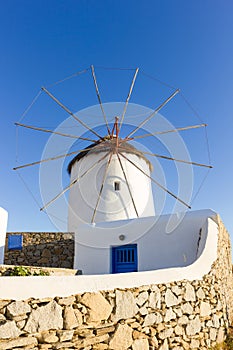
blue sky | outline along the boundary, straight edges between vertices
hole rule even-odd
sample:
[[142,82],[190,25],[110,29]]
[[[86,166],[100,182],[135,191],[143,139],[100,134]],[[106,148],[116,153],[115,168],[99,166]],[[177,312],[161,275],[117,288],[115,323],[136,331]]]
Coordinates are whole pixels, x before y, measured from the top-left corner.
[[[219,212],[229,231],[233,236],[232,206],[231,201],[233,195],[232,174],[233,78],[233,26],[232,17],[233,5],[232,1],[201,0],[193,1],[179,0],[171,1],[112,1],[108,0],[92,1],[52,0],[48,1],[2,0],[0,4],[0,41],[1,45],[0,66],[0,78],[1,148],[1,163],[0,176],[1,204],[9,213],[8,231],[46,231],[55,229],[46,214],[40,212],[38,206],[23,182],[12,169],[15,165],[16,153],[16,129],[13,123],[19,120],[24,110],[42,86],[46,86],[92,64],[107,67],[139,67],[148,73],[174,86],[179,87],[198,112],[201,117],[208,125],[208,134],[212,163],[214,167],[207,179],[204,186],[194,202],[193,209],[211,208]],[[19,135],[26,144],[28,157],[25,161],[36,160],[41,153],[46,138],[37,138],[37,134],[32,132]],[[23,178],[36,200],[41,202],[35,169],[34,175],[22,172]],[[84,108],[87,98],[86,94],[83,100],[80,95],[76,103],[76,108]],[[140,103],[147,102],[148,90],[140,96]]]

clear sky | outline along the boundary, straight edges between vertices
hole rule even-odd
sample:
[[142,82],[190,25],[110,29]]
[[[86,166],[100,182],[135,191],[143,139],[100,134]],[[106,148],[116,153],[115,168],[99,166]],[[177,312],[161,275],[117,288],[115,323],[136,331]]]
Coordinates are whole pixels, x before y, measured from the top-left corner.
[[[24,110],[42,86],[46,86],[73,73],[91,65],[110,67],[140,67],[149,74],[180,88],[202,118],[208,125],[208,136],[212,163],[214,167],[194,203],[193,209],[212,208],[220,214],[233,238],[232,201],[233,194],[232,177],[232,158],[233,140],[232,136],[233,116],[233,3],[229,0],[197,0],[193,1],[179,0],[114,1],[108,0],[64,0],[35,1],[27,0],[0,0],[0,41],[1,45],[0,66],[1,159],[0,180],[0,205],[9,212],[8,231],[41,231],[56,230],[45,214],[41,213],[33,197],[17,174],[12,169],[16,163],[16,129],[13,123],[19,120]],[[38,160],[43,149],[37,143],[37,134],[28,132],[19,136],[22,143],[26,142],[28,157],[25,161]],[[41,202],[36,175],[28,175],[25,170],[22,174],[25,182],[39,203]],[[140,95],[140,102],[147,104],[148,90]],[[77,109],[85,107],[80,96],[76,103]],[[55,126],[54,122],[47,121],[45,125]],[[41,140],[46,143],[46,137]]]

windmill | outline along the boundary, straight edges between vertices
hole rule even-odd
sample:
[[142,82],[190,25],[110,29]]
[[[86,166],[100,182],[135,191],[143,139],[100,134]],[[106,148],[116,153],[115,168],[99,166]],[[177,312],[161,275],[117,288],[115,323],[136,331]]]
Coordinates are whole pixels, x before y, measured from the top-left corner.
[[[139,68],[135,69],[125,102],[121,113],[114,116],[114,120],[110,122],[100,95],[94,65],[89,68],[76,74],[91,72],[95,90],[102,116],[103,132],[99,132],[73,112],[45,87],[41,87],[41,93],[44,93],[62,109],[79,125],[88,133],[79,136],[49,129],[20,123],[16,123],[17,126],[76,140],[82,140],[89,143],[87,147],[15,167],[16,170],[67,157],[74,157],[68,165],[68,171],[71,176],[70,183],[46,203],[40,210],[45,210],[54,202],[68,191],[70,191],[69,212],[69,224],[72,229],[82,222],[94,223],[104,221],[111,221],[155,215],[154,205],[151,184],[153,183],[170,196],[187,208],[191,208],[189,204],[158,181],[152,174],[152,166],[147,156],[185,164],[197,167],[212,168],[211,165],[180,159],[157,153],[140,150],[134,147],[132,143],[140,140],[165,134],[177,133],[181,131],[206,127],[205,123],[162,130],[155,130],[145,133],[144,128],[149,122],[158,116],[160,111],[181,91],[177,89],[135,126],[129,129],[125,128],[125,119],[137,77],[139,73]],[[86,195],[83,197],[83,190]]]

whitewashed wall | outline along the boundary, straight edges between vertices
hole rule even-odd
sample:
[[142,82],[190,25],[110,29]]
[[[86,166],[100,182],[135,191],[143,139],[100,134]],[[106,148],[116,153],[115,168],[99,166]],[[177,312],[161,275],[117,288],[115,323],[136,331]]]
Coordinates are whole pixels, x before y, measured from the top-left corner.
[[[105,152],[99,153],[89,153],[72,166],[71,177],[71,182],[76,179],[94,164],[98,164],[92,170],[83,177],[74,185],[70,188],[68,223],[68,232],[76,232],[80,224],[87,223],[91,223],[93,214],[98,198],[108,158],[108,157],[98,163],[98,160],[104,156]],[[94,221],[95,223],[102,222],[128,219],[137,217],[122,170],[116,155],[113,155],[108,171]],[[130,184],[131,191],[139,216],[143,217],[155,215],[154,205],[151,184],[151,180],[147,177],[134,166],[122,157],[121,158],[122,164],[128,180]],[[150,175],[149,164],[143,159],[135,155],[126,153],[126,156],[145,172],[146,174]],[[114,181],[119,181],[121,187],[120,191],[114,191]]]
[[0,264],[3,264],[4,262],[4,254],[5,246],[6,232],[7,228],[8,214],[6,210],[0,207]]
[[[165,215],[158,217],[154,217],[140,218],[136,219],[102,223],[94,225],[87,225],[80,226],[78,231],[75,235],[75,256],[74,267],[82,270],[84,274],[107,274],[111,273],[111,247],[133,243],[137,243],[138,257],[138,271],[144,271],[180,267],[184,267],[192,264],[201,255],[207,240],[206,222],[208,218],[214,217],[216,213],[210,210],[201,210],[186,213],[178,226],[170,233],[168,233],[168,222],[176,224],[180,217],[175,214],[173,216]],[[124,241],[120,240],[121,235],[125,236]]]
[[[182,266],[164,269],[118,274],[90,275],[72,276],[32,276],[20,278],[7,276],[2,279],[0,285],[0,299],[5,299],[24,300],[32,297],[37,298],[63,296],[68,296],[86,292],[94,292],[106,290],[113,290],[116,288],[124,289],[125,288],[133,288],[142,286],[166,283],[184,280],[188,281],[201,280],[205,275],[209,273],[214,262],[218,258],[217,251],[219,228],[213,219],[207,219],[202,217],[200,221],[205,225],[207,234],[203,251],[198,259],[189,266]],[[99,263],[97,259],[96,264]]]

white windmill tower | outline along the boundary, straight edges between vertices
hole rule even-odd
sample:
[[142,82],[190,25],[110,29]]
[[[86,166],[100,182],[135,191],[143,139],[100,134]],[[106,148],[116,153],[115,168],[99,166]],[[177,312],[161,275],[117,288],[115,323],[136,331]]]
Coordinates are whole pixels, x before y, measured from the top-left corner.
[[139,217],[146,217],[155,215],[151,181],[151,175],[152,165],[143,153],[130,144],[125,140],[119,138],[119,128],[118,119],[116,116],[114,125],[110,135],[88,147],[85,152],[80,153],[69,163],[68,170],[71,176],[71,182],[72,186],[69,197],[69,209],[68,230],[75,233],[81,223],[95,223],[131,219]]
[[[132,219],[138,222],[137,231],[141,222],[144,226],[146,218],[155,216],[155,211],[152,190],[152,182],[184,205],[190,209],[189,205],[157,181],[152,175],[152,165],[145,155],[198,166],[210,168],[212,166],[181,159],[175,159],[171,157],[154,153],[144,152],[135,148],[130,142],[141,138],[202,127],[206,127],[206,124],[191,125],[170,130],[156,131],[145,134],[138,133],[148,121],[154,117],[180,90],[175,90],[171,95],[132,130],[126,136],[122,136],[122,129],[126,112],[139,69],[136,69],[130,87],[121,116],[115,117],[115,121],[111,129],[108,121],[100,96],[95,74],[94,67],[91,65],[91,70],[96,92],[105,123],[105,133],[99,133],[73,113],[50,92],[45,88],[41,89],[56,103],[89,132],[88,137],[67,134],[42,128],[16,123],[16,125],[48,133],[49,132],[61,136],[74,138],[91,142],[89,146],[78,151],[56,156],[36,162],[19,166],[15,170],[29,166],[77,154],[69,164],[68,169],[70,176],[70,184],[41,208],[42,211],[67,191],[70,191],[69,199],[68,230],[76,233],[75,267],[83,269],[89,273],[99,273],[116,272],[109,261],[111,256],[114,258],[123,257],[135,258],[137,254],[134,250],[128,250],[126,255],[120,251],[119,255],[110,250],[118,246],[123,235],[119,235],[118,224],[123,221],[127,224]],[[94,241],[95,239],[107,248],[103,255],[102,246],[96,247]],[[137,267],[133,265],[126,271],[136,271]],[[109,237],[113,237],[111,243],[106,243]],[[97,231],[93,232],[96,224]],[[88,263],[90,267],[86,268]]]

